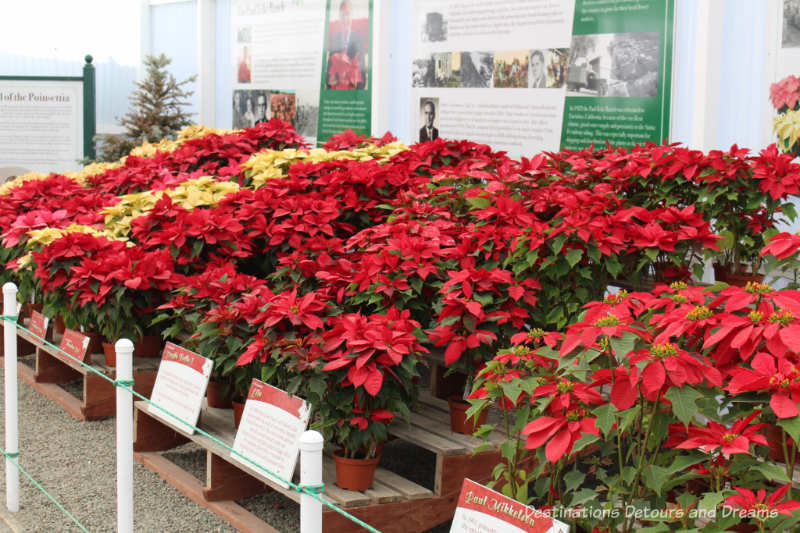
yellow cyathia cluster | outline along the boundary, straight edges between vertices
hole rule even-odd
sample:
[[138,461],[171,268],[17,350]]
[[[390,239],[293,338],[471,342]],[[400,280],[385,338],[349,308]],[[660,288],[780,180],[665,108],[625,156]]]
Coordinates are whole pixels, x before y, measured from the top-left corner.
[[373,144],[351,150],[329,151],[319,148],[307,150],[287,149],[279,151],[266,150],[252,155],[242,166],[245,176],[250,179],[253,188],[258,188],[264,185],[268,180],[285,177],[290,166],[298,162],[305,162],[314,163],[337,160],[355,160],[359,161],[376,160],[380,163],[387,161],[393,156],[407,149],[401,142],[393,142],[380,147]]
[[192,180],[188,180],[171,189],[146,191],[122,196],[120,202],[104,210],[105,218],[105,235],[110,238],[125,239],[129,233],[132,220],[149,212],[162,197],[166,194],[172,199],[173,203],[187,209],[215,205],[225,196],[239,191],[239,187],[237,183],[225,181],[218,181],[209,175]]

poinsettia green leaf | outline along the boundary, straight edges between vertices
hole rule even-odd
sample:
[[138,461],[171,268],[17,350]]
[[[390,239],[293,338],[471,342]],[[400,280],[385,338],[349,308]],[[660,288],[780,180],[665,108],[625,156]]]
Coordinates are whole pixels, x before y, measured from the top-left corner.
[[783,484],[791,482],[788,477],[784,468],[772,462],[761,462],[750,467],[751,470],[754,470],[762,474],[766,480]]
[[573,470],[564,475],[565,492],[569,492],[573,491],[578,488],[582,484],[586,477],[585,474],[577,470]]
[[621,337],[614,337],[610,339],[610,344],[615,354],[619,357],[624,356],[633,351],[636,341],[638,337],[631,332],[625,331]]
[[599,436],[589,433],[584,433],[581,438],[576,441],[573,446],[572,453],[577,453],[584,449],[587,446],[597,441],[601,438]]
[[645,485],[659,495],[661,495],[662,488],[669,478],[669,474],[666,468],[655,465],[649,465],[644,468],[642,475]]
[[688,428],[688,425],[698,410],[696,402],[702,395],[694,389],[688,386],[670,388],[664,396],[672,403],[672,410],[676,417]]
[[596,417],[596,424],[602,433],[607,436],[610,432],[615,420],[615,414],[617,411],[616,407],[611,402],[596,408],[592,412]]
[[777,424],[796,442],[800,442],[800,415],[797,416],[778,420]]
[[573,248],[568,251],[565,257],[570,267],[574,267],[581,259],[583,255],[583,251],[581,249]]

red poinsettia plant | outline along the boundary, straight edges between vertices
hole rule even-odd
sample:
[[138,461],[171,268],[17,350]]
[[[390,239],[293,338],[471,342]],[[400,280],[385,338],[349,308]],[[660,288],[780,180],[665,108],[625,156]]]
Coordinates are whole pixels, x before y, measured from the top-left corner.
[[[571,523],[585,531],[672,531],[695,527],[697,531],[721,531],[747,520],[761,531],[785,530],[800,522],[799,504],[787,488],[765,490],[772,483],[786,484],[793,478],[800,434],[800,373],[798,368],[800,291],[777,291],[762,283],[714,290],[677,283],[657,286],[652,292],[620,293],[586,305],[582,319],[570,325],[562,335],[534,329],[514,336],[514,346],[501,351],[480,373],[472,397],[474,414],[494,403],[502,410],[510,444],[501,447],[504,461],[495,471],[496,484],[515,498],[541,507],[584,509]],[[652,519],[646,509],[696,508],[697,512]],[[749,515],[732,509],[771,509],[777,512]],[[478,431],[484,434],[494,427],[490,424]]]

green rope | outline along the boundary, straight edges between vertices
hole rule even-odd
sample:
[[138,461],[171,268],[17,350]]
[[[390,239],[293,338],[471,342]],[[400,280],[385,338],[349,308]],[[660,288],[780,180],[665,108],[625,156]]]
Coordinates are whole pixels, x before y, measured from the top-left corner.
[[4,315],[0,314],[0,319],[7,321],[16,322],[17,322],[18,318],[18,315]]
[[[372,533],[379,533],[381,532],[325,499],[320,495],[324,490],[324,485],[300,485],[287,480],[251,459],[245,456],[217,438],[198,427],[187,422],[144,396],[133,389],[134,380],[114,380],[102,372],[62,350],[57,346],[32,332],[20,324],[16,324],[17,328],[29,334],[47,346],[66,356],[71,360],[79,364],[117,387],[127,390],[134,396],[146,402],[174,419],[181,424],[190,428],[239,457],[259,470],[263,471],[269,476],[287,485],[291,489],[297,492],[308,494],[329,508],[333,510]],[[6,318],[0,314],[0,318]]]
[[340,508],[320,495],[324,490],[324,484],[320,485],[304,485],[296,484],[284,478],[239,452],[224,442],[200,428],[189,423],[139,393],[128,386],[120,386],[127,390],[133,395],[162,412],[168,415],[180,423],[191,428],[218,445],[241,458],[246,462],[267,474],[268,476],[277,480],[285,484],[294,491],[306,494],[321,502],[324,505],[365,529],[371,533],[380,533],[380,531]]
[[48,498],[69,518],[85,533],[90,533],[86,527],[82,524],[34,478],[20,465],[13,459],[19,455],[19,453],[10,453],[0,449],[0,453],[8,458],[12,464],[28,478],[34,485],[37,488]]

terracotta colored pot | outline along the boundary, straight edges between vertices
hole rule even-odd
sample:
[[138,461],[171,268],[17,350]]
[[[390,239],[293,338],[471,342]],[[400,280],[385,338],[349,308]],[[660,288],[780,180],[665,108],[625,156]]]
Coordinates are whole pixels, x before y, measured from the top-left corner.
[[87,360],[89,355],[96,353],[101,353],[103,350],[102,346],[104,338],[100,333],[94,332],[85,332],[82,334],[90,339],[90,341],[87,350]]
[[54,322],[54,332],[58,334],[63,334],[66,328],[63,316],[59,314],[60,315],[56,315]]
[[111,343],[102,342],[102,348],[105,358],[105,364],[110,367],[116,367],[116,356],[115,345]]
[[222,391],[225,386],[225,382],[214,381],[209,381],[206,393],[207,401],[209,407],[228,409],[232,408],[232,404],[230,396],[230,386],[227,394],[223,396]]
[[232,404],[234,416],[234,420],[235,428],[239,427],[245,404],[244,402],[232,401]]
[[764,278],[764,274],[755,274],[751,272],[743,271],[732,272],[728,267],[715,263],[713,265],[715,276],[715,280],[724,282],[734,286],[745,287],[748,282],[762,282]]
[[334,459],[336,467],[336,482],[339,487],[346,490],[357,491],[365,491],[372,487],[375,471],[380,461],[380,457],[369,459],[354,459],[346,458],[341,456],[342,450],[337,450],[334,454]]
[[448,403],[450,408],[451,428],[453,432],[470,435],[474,433],[481,425],[485,424],[488,416],[488,410],[484,409],[479,415],[477,421],[473,418],[467,419],[466,412],[471,405],[457,396],[452,396],[448,398]]
[[162,340],[160,335],[144,335],[141,339],[134,344],[134,355],[138,357],[153,358],[157,358],[161,356],[162,346]]

